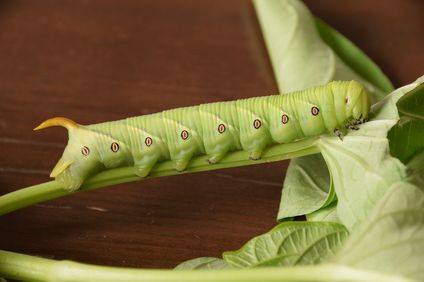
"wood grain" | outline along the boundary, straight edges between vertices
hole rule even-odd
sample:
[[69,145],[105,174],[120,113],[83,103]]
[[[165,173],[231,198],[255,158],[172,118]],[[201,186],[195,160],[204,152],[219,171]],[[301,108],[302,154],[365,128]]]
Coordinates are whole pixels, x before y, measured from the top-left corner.
[[[35,133],[31,129],[44,119],[55,116],[67,116],[83,124],[87,124],[156,112],[165,109],[209,102],[272,94],[276,92],[276,85],[252,5],[249,1],[114,1],[0,1],[0,194],[48,180],[48,174],[61,154],[67,139],[66,132],[58,128]],[[46,202],[2,217],[0,221],[0,249],[15,251],[59,259],[70,259],[91,263],[121,266],[168,268],[188,259],[201,256],[219,256],[223,251],[235,249],[254,236],[274,227],[280,197],[281,185],[288,162],[162,178],[116,186]],[[397,86],[411,82],[424,73],[423,34],[422,16],[424,1],[387,0],[382,8],[380,2],[363,0],[349,2],[333,0],[312,1],[308,0],[307,4],[314,12],[356,43],[379,64]]]

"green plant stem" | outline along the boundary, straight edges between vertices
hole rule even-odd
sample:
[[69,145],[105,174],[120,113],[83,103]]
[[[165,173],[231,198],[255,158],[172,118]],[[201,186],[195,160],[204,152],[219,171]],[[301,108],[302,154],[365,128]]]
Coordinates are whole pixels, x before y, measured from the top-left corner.
[[223,282],[243,281],[247,282],[260,281],[266,282],[277,281],[283,282],[288,281],[386,281],[390,282],[399,281],[405,282],[409,280],[394,276],[360,270],[338,265],[304,266],[289,267],[242,269],[210,270],[197,270],[185,271],[149,269],[137,269],[91,265],[69,261],[58,261],[4,251],[0,251],[0,275],[7,278],[29,281],[48,282],[125,282],[135,281],[164,282],[172,281],[195,282],[201,281],[206,282],[218,281]]
[[[245,151],[240,151],[229,153],[220,163],[211,165],[207,161],[207,156],[198,157],[192,160],[186,171],[182,172],[175,171],[173,161],[168,161],[157,164],[152,170],[148,178],[158,177],[219,169],[257,164],[283,160],[297,157],[319,153],[318,147],[316,144],[319,137],[314,137],[287,144],[279,144],[268,147],[260,160],[253,161],[249,159],[249,153]],[[48,200],[64,196],[73,193],[65,190],[60,184],[55,181],[51,181],[21,189],[2,196],[0,198],[0,215],[6,214],[15,210]],[[139,180],[143,179],[135,175],[133,167],[124,167],[104,171],[86,180],[79,191],[86,191],[102,187]]]

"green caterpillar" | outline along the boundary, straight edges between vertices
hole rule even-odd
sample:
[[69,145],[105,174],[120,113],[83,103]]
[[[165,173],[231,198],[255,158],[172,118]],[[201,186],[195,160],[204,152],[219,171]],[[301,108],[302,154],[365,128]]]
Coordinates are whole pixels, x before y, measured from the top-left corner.
[[68,129],[69,141],[62,156],[50,174],[68,190],[77,190],[87,177],[103,169],[134,165],[138,176],[146,177],[157,162],[168,160],[174,161],[176,171],[182,171],[186,168],[193,156],[208,154],[208,161],[211,165],[218,162],[230,151],[244,150],[250,152],[250,158],[255,160],[260,158],[263,150],[271,144],[288,142],[333,131],[341,138],[343,128],[356,129],[356,125],[363,122],[367,118],[370,107],[368,91],[356,81],[334,81],[329,84],[283,95],[265,96],[226,102],[219,102],[173,109],[153,114],[91,125],[80,125],[68,119],[59,117],[47,120],[33,130],[54,126],[62,126]]

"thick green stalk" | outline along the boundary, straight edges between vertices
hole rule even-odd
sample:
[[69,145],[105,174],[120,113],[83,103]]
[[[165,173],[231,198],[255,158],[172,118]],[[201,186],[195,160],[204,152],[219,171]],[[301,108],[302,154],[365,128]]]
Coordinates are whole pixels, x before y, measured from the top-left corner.
[[29,281],[46,282],[125,282],[135,281],[166,282],[170,281],[175,282],[196,282],[200,281],[207,282],[217,281],[224,282],[242,281],[247,282],[259,281],[268,282],[278,281],[282,282],[288,281],[369,281],[406,282],[410,280],[394,276],[360,270],[338,265],[304,266],[269,268],[239,269],[213,270],[198,270],[184,271],[149,269],[137,269],[99,266],[67,261],[58,261],[4,251],[0,251],[0,275],[7,278]]
[[[279,144],[271,146],[264,152],[262,159],[255,161],[249,159],[249,153],[245,151],[240,151],[229,153],[219,164],[209,165],[207,161],[207,156],[203,156],[193,159],[186,171],[181,173],[189,173],[249,165],[278,161],[308,155],[319,153],[319,150],[316,144],[319,137],[314,137],[287,144]],[[6,214],[15,210],[29,206],[38,203],[67,195],[71,193],[65,190],[55,180],[21,189],[2,196],[0,198],[0,215]],[[86,191],[102,187],[139,180],[142,179],[134,175],[134,167],[125,167],[104,171],[86,180],[79,191]],[[173,161],[168,161],[157,164],[151,172],[149,178],[180,174],[180,172],[175,171]]]

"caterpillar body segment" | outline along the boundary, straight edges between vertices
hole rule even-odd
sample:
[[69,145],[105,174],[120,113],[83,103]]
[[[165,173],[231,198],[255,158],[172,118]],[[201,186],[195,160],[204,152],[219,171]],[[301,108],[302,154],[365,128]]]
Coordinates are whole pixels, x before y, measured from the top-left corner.
[[199,111],[202,127],[203,144],[205,148],[205,152],[209,156],[208,161],[211,164],[219,162],[229,151],[236,151],[242,149],[239,136],[239,121],[238,119],[236,103],[220,102],[204,104],[199,105]]
[[162,117],[164,125],[162,129],[166,132],[168,148],[169,148],[171,159],[175,161],[175,169],[179,171],[184,171],[193,156],[201,155],[205,154],[205,150],[202,135],[202,126],[200,119],[199,106],[193,106],[191,107],[178,108],[162,112]]
[[176,170],[183,172],[194,156],[207,155],[210,165],[219,162],[228,152],[240,150],[248,151],[250,159],[259,159],[264,149],[271,144],[280,143],[289,143],[295,140],[328,132],[333,132],[342,139],[342,132],[345,127],[352,129],[367,117],[370,107],[368,93],[362,85],[354,81],[336,81],[325,85],[287,94],[258,97],[233,101],[212,103],[168,110],[158,113],[98,124],[83,126],[65,118],[54,118],[46,121],[35,129],[40,129],[52,126],[65,126],[69,133],[69,140],[63,154],[51,174],[68,190],[77,190],[87,177],[99,171],[109,168],[133,165],[137,175],[145,178],[156,163],[167,160],[174,161]]
[[[141,177],[147,176],[149,172],[156,162],[170,159],[170,154],[166,132],[163,128],[165,127],[161,112],[154,114],[137,117],[129,118],[120,121],[97,124],[87,126],[91,131],[96,133],[100,136],[104,135],[108,135],[115,140],[119,140],[119,144],[124,144],[130,148],[129,155],[126,156],[126,164],[131,164],[135,166],[137,175]],[[120,156],[115,152],[103,145],[109,155]],[[114,154],[109,153],[112,151]]]

